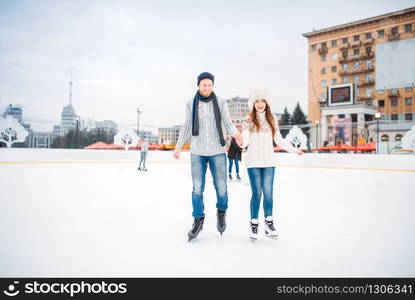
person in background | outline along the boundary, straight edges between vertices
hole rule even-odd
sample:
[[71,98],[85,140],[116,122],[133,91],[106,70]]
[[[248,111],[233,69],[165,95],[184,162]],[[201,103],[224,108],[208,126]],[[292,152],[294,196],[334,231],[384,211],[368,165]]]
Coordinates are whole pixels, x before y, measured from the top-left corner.
[[139,171],[144,170],[142,171],[147,171],[146,166],[146,160],[148,152],[148,140],[146,139],[144,139],[142,145],[141,144],[141,149],[140,154],[141,158],[138,169]]
[[232,173],[233,163],[235,163],[236,177],[237,180],[241,180],[239,173],[239,161],[241,160],[241,156],[242,148],[237,144],[236,139],[232,137],[228,152],[229,169],[228,170],[229,175],[228,175],[230,180],[232,180]]

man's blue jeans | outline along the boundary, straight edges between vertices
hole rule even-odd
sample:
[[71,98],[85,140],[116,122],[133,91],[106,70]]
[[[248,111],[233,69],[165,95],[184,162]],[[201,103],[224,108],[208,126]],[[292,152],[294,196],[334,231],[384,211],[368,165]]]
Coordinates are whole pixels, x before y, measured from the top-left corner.
[[275,167],[268,167],[264,168],[247,168],[252,192],[252,195],[250,205],[251,219],[258,219],[259,209],[261,200],[262,192],[264,195],[264,201],[263,205],[264,211],[264,217],[272,216],[273,204],[273,191],[274,179]]
[[229,168],[228,173],[231,174],[232,172],[233,162],[235,162],[236,175],[237,174],[239,174],[239,162],[238,158],[229,158]]
[[227,161],[225,153],[209,156],[203,156],[191,154],[191,169],[193,185],[192,196],[193,211],[192,215],[196,218],[204,216],[203,192],[204,192],[207,167],[209,165],[213,180],[214,185],[216,192],[217,202],[216,207],[221,210],[226,210],[228,206],[228,201],[227,186],[226,179],[227,181],[226,167]]

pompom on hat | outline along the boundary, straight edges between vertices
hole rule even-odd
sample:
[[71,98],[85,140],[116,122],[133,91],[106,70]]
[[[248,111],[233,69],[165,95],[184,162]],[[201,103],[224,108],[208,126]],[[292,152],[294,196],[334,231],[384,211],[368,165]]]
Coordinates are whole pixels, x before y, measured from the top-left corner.
[[257,100],[265,100],[270,107],[271,107],[271,105],[270,98],[268,94],[265,90],[256,89],[251,92],[250,97],[248,101],[248,105],[251,112],[253,110],[254,102]]

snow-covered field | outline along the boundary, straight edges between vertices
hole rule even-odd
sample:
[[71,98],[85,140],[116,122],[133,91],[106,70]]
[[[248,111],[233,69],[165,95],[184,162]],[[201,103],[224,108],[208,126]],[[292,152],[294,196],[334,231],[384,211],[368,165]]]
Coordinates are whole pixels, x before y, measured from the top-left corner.
[[[306,154],[300,157],[292,154],[277,154],[278,161],[274,191],[274,209],[279,239],[271,240],[262,235],[256,243],[248,239],[250,188],[246,169],[241,168],[242,182],[228,182],[229,206],[226,231],[222,237],[216,230],[215,193],[209,171],[205,193],[206,219],[204,229],[197,240],[187,243],[187,233],[193,222],[191,214],[191,188],[189,153],[183,153],[180,161],[173,160],[172,152],[150,152],[146,173],[137,171],[138,151],[31,149],[0,149],[0,277],[213,277],[415,277],[415,155]],[[261,208],[261,234],[263,229]]]

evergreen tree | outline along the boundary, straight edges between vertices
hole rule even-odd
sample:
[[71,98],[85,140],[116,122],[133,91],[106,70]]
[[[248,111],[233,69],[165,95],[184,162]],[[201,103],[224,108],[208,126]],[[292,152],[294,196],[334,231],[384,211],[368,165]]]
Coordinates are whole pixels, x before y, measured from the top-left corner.
[[[290,121],[291,125],[297,125],[308,124],[307,117],[302,110],[299,104],[299,102],[297,102],[297,104],[291,116]],[[307,137],[309,141],[310,136],[309,135],[309,127],[303,127],[305,128],[301,128],[303,133],[307,136]]]
[[[291,121],[290,120],[290,113],[288,111],[287,107],[284,108],[284,112],[281,116],[281,125],[290,125]],[[285,138],[289,131],[289,129],[281,129],[280,131],[282,136]]]

